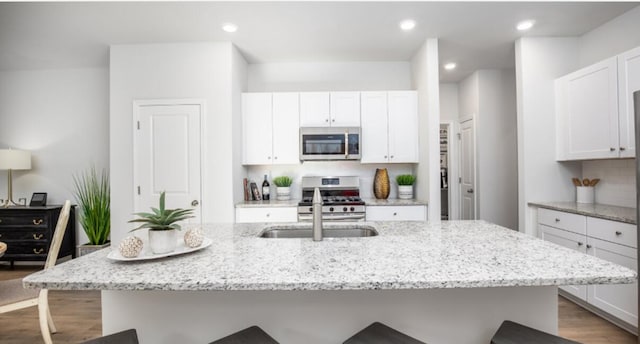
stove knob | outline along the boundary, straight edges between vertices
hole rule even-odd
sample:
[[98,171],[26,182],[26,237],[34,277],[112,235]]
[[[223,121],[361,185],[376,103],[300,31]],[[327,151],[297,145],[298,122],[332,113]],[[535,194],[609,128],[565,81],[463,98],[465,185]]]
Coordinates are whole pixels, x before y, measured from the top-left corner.
[[347,212],[348,208],[346,207],[344,207],[343,210],[343,212]]
[[355,211],[355,208],[354,207],[350,207],[350,211],[353,211],[351,212]]
[[329,209],[330,212],[333,212],[334,210],[333,206],[332,208],[331,206]]

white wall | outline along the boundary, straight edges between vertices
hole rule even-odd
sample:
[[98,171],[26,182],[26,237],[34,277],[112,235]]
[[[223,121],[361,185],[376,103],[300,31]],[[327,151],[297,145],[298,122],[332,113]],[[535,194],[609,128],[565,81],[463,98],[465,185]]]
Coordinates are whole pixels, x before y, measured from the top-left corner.
[[478,218],[516,230],[518,225],[517,202],[517,140],[515,78],[515,70],[479,70],[478,75],[478,91],[479,109],[476,123],[477,179],[478,183],[476,187],[478,191],[477,200]]
[[247,91],[248,87],[248,65],[246,61],[235,46],[232,46],[232,75],[231,79],[232,85],[232,141],[233,157],[232,170],[233,204],[244,201],[243,180],[247,172],[246,168],[242,164],[243,141],[242,136],[242,107],[241,94]]
[[577,69],[590,65],[594,63],[621,53],[632,48],[640,46],[640,5],[630,10],[585,34],[579,38],[579,59]]
[[442,83],[439,85],[440,93],[440,121],[452,121],[457,122],[459,117],[458,90],[458,83]]
[[384,90],[411,90],[411,68],[409,62],[399,61],[397,62],[350,62],[302,63],[277,63],[251,64],[248,68],[248,91],[253,92],[309,91],[361,91]]
[[534,210],[528,207],[528,202],[561,201],[575,201],[575,190],[570,179],[581,174],[581,164],[577,162],[568,162],[560,163],[555,161],[555,125],[554,80],[574,70],[578,59],[578,38],[520,38],[516,43],[516,81],[517,105],[518,176],[518,203],[519,231],[534,235],[536,231],[533,222],[535,215]]
[[[67,199],[74,200],[72,175],[83,172],[93,164],[99,169],[109,167],[108,126],[108,71],[104,69],[62,69],[58,70],[44,70],[0,72],[0,148],[14,148],[32,151],[32,169],[28,171],[14,171],[13,176],[14,200],[23,197],[29,201],[33,192],[48,192],[48,204],[61,204]],[[0,171],[0,199],[7,196],[6,171]],[[77,242],[81,244],[88,242],[81,227],[77,224]]]
[[615,205],[626,207],[636,207],[636,188],[635,159],[615,159],[617,160],[595,161],[586,161],[582,163],[582,177],[591,179],[599,177],[600,181],[595,188],[595,203]]
[[[110,163],[112,183],[112,241],[119,242],[131,226],[125,222],[132,218],[133,203],[132,144],[132,102],[136,100],[174,98],[187,98],[204,99],[206,103],[203,122],[202,215],[203,222],[234,222],[234,216],[234,152],[232,148],[234,127],[233,108],[234,103],[232,77],[234,70],[232,66],[233,51],[231,43],[185,43],[173,44],[117,45],[111,47],[110,66]],[[235,74],[241,74],[242,67],[238,67]]]
[[472,74],[459,83],[458,96],[459,118],[462,119],[466,119],[471,117],[475,117],[479,110],[479,81],[477,71]]
[[433,221],[439,221],[441,212],[439,161],[439,133],[440,111],[438,45],[438,39],[427,39],[411,60],[412,86],[418,93],[419,134],[420,138],[419,163],[416,168],[417,181],[415,187],[416,197],[428,201],[428,220]]

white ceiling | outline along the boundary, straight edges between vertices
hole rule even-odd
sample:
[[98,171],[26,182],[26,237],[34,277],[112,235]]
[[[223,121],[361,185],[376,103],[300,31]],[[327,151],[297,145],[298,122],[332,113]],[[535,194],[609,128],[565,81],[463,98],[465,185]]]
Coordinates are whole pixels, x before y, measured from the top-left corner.
[[[107,2],[73,3],[0,3],[0,70],[108,66],[108,45],[113,44],[204,41],[230,41],[235,43],[250,63],[324,61],[408,61],[428,37],[440,38],[440,62],[455,61],[459,67],[454,73],[441,70],[441,82],[457,81],[479,68],[508,68],[514,66],[514,41],[522,34],[515,30],[515,23],[524,19],[536,19],[536,25],[526,36],[574,36],[581,35],[636,6],[637,2],[616,3],[610,2],[492,2],[186,2]],[[413,18],[417,23],[415,30],[409,33],[400,31],[397,24],[405,18]],[[239,25],[239,30],[232,35],[219,28],[225,21]]]

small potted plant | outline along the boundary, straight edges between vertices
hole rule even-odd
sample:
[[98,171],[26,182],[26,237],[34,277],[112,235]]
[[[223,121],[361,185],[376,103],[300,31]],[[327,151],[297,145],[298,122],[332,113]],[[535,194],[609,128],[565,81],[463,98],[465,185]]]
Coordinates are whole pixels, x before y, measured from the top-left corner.
[[96,170],[94,165],[89,170],[78,176],[74,175],[73,178],[75,189],[75,197],[79,207],[79,221],[87,236],[89,243],[78,246],[78,255],[82,256],[109,246],[110,224],[110,186],[109,177],[106,171],[102,170],[100,175]]
[[417,178],[413,175],[408,174],[406,175],[399,175],[395,178],[398,185],[398,198],[403,199],[413,199],[413,185]]
[[273,179],[274,184],[277,186],[276,192],[277,198],[277,200],[289,200],[290,198],[290,185],[292,184],[292,180],[290,177],[286,176],[280,176]]
[[131,222],[143,223],[132,231],[146,228],[149,229],[149,245],[153,254],[160,254],[172,252],[177,247],[177,236],[176,232],[182,228],[177,222],[193,217],[192,213],[194,209],[165,209],[165,192],[160,193],[159,208],[150,208],[154,213],[135,213],[139,218],[128,221]]

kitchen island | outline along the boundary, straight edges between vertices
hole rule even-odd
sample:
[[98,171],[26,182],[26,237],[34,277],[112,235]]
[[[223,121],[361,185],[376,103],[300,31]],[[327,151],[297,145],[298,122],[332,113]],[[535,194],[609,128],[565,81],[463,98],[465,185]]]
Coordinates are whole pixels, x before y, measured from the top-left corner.
[[502,321],[509,319],[553,333],[557,332],[557,285],[631,283],[637,278],[634,271],[484,221],[453,221],[434,224],[423,222],[376,222],[360,224],[373,226],[379,231],[379,236],[362,238],[327,238],[320,243],[308,239],[267,239],[257,237],[261,231],[273,224],[212,224],[204,226],[213,243],[210,247],[190,254],[142,262],[115,262],[107,259],[108,249],[64,263],[50,270],[29,275],[24,282],[26,287],[73,290],[102,290],[103,332],[109,333],[129,328],[137,328],[142,343],[201,343],[210,341],[252,325],[259,325],[281,343],[339,343],[376,320],[429,343],[487,343]]

